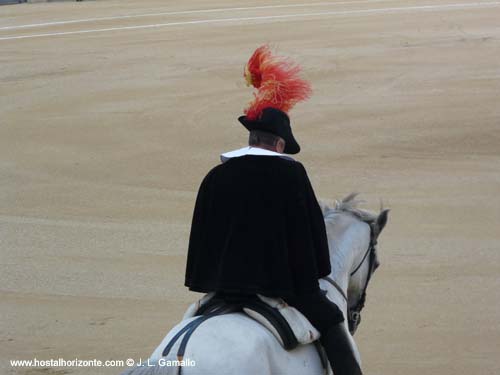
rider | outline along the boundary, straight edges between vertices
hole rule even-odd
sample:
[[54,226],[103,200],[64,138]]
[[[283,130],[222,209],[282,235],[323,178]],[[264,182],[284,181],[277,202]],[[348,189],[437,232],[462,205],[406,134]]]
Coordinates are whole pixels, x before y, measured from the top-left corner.
[[204,179],[199,190],[194,211],[189,244],[185,283],[192,291],[208,293],[213,291],[223,295],[251,295],[258,294],[281,298],[304,314],[322,335],[320,339],[335,375],[359,375],[361,371],[352,349],[341,310],[325,296],[325,292],[320,289],[318,280],[331,272],[328,244],[323,216],[304,166],[285,154],[296,154],[301,150],[292,133],[287,112],[296,102],[309,97],[310,85],[298,77],[299,67],[288,60],[281,60],[271,55],[269,48],[264,46],[256,50],[245,69],[246,81],[259,89],[253,101],[239,120],[250,132],[248,147],[220,155],[223,163],[213,168]]

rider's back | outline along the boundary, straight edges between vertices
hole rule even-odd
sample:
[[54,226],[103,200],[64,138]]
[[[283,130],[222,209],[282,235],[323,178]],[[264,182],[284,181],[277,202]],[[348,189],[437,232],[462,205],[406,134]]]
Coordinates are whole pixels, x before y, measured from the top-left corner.
[[186,284],[192,290],[201,292],[218,291],[233,291],[280,296],[309,293],[318,289],[318,279],[330,273],[328,248],[322,214],[304,168],[299,162],[279,157],[248,155],[231,159],[215,167],[207,174],[200,187],[193,217],[186,274]]

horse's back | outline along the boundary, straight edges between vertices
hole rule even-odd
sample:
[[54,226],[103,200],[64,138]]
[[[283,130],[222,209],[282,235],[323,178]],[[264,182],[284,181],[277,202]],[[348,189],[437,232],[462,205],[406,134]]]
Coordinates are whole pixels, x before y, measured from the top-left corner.
[[[184,356],[184,361],[192,361],[193,366],[184,367],[182,371],[184,375],[238,374],[246,375],[265,374],[284,374],[288,375],[317,374],[322,374],[323,370],[319,356],[313,344],[301,345],[292,351],[286,351],[267,328],[242,313],[231,313],[210,318],[204,322],[194,331],[187,344]],[[197,317],[183,321],[174,327],[151,355],[151,360],[159,360],[162,356],[162,352],[178,331]],[[165,360],[176,360],[179,343],[176,343]],[[182,336],[178,341],[182,341]]]

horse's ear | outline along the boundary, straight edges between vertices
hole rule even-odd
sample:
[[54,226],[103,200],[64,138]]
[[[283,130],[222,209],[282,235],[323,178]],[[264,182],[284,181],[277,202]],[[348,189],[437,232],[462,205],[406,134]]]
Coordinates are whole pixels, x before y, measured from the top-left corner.
[[376,220],[376,230],[377,236],[381,233],[387,223],[388,219],[388,214],[390,210],[388,209],[384,209],[379,215]]

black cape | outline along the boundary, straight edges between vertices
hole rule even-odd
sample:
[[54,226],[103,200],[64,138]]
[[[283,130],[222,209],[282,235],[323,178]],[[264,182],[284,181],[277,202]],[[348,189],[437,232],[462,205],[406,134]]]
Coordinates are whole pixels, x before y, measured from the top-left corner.
[[258,293],[270,296],[293,296],[311,293],[319,289],[318,279],[329,274],[331,270],[326,232],[323,216],[305,169],[301,163],[275,156],[263,156],[247,155],[230,159],[212,169],[201,183],[194,211],[190,236],[186,270],[185,283],[192,291],[201,292],[219,291],[224,292]]

